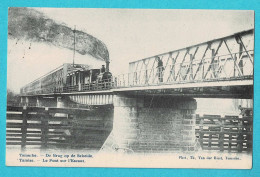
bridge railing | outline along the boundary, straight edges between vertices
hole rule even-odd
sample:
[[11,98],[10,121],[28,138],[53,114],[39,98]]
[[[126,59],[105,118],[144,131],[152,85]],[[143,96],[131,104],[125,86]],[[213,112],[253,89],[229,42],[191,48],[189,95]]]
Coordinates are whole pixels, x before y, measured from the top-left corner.
[[79,89],[79,85],[73,85],[71,86],[67,86],[63,88],[63,92],[77,92]]
[[202,82],[206,82],[226,80],[236,80],[248,78],[253,78],[253,62],[254,54],[253,49],[249,51],[241,52],[201,59],[193,60],[190,62],[175,63],[174,65],[170,65],[149,69],[136,71],[131,73],[123,74],[114,77],[114,87],[119,88],[125,87],[142,86],[152,85],[171,84],[183,83]]
[[70,86],[65,87],[63,88],[63,92],[73,92],[90,91],[107,90],[113,88],[115,85],[114,79],[112,78],[108,79],[106,79],[101,81],[97,81],[90,83],[81,84]]

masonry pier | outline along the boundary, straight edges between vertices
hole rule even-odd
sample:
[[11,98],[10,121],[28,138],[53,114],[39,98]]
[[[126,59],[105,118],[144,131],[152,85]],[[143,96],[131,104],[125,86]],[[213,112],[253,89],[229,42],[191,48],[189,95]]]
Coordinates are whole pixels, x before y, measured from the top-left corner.
[[194,114],[197,106],[195,99],[188,97],[143,96],[115,95],[114,98],[114,117],[112,133],[103,146],[102,151],[109,151],[113,150],[151,153],[185,151],[195,151],[195,118]]

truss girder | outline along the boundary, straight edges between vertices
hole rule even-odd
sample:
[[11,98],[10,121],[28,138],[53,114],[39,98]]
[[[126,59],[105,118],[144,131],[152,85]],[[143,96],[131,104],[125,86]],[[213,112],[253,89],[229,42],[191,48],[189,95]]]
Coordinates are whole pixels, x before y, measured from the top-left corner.
[[[118,76],[115,77],[117,82],[116,81],[115,87],[125,87],[149,85],[169,84],[191,82],[199,82],[235,79],[242,79],[245,77],[253,77],[254,49],[254,31],[252,28],[251,30],[245,31],[228,36],[192,46],[158,55],[129,63],[129,73]],[[160,60],[162,65],[158,65]]]

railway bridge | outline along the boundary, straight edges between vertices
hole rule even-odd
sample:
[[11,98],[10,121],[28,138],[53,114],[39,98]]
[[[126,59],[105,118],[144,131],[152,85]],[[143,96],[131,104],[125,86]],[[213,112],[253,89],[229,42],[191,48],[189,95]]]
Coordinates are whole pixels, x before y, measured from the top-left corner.
[[72,104],[84,106],[113,105],[114,109],[113,125],[113,129],[102,147],[103,150],[111,150],[112,146],[116,144],[117,148],[130,149],[136,152],[140,152],[149,151],[153,152],[186,150],[191,152],[196,148],[195,125],[195,119],[194,115],[197,105],[195,98],[226,98],[253,99],[253,74],[254,52],[254,30],[252,29],[202,43],[195,45],[161,54],[129,63],[129,73],[114,76],[109,80],[102,83],[102,87],[97,87],[94,89],[88,85],[76,85],[71,88],[65,88],[58,92],[53,92],[41,94],[27,94],[21,95],[21,103],[24,105],[30,105],[54,107],[66,107]]

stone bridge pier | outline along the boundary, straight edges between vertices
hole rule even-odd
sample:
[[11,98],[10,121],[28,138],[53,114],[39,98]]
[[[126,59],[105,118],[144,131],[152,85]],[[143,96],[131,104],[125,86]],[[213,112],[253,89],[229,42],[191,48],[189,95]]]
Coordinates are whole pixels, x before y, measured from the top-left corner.
[[136,153],[154,153],[184,151],[194,151],[195,145],[195,118],[194,114],[197,106],[195,99],[188,97],[142,96],[114,95],[114,114],[113,129],[110,135],[102,147],[101,151],[109,151],[113,152],[118,151],[132,151]]

